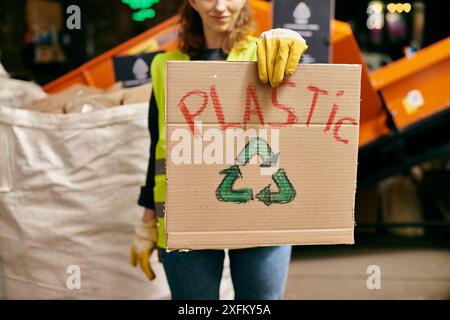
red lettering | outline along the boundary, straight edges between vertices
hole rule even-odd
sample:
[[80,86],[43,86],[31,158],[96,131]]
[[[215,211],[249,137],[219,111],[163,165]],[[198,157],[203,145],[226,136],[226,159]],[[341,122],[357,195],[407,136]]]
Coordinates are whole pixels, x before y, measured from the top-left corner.
[[317,87],[311,85],[306,88],[314,93],[313,98],[310,108],[309,114],[306,122],[306,126],[308,127],[310,123],[312,116],[314,112],[315,106],[316,106],[319,94],[323,94],[327,96],[328,92],[327,90],[322,90]]
[[[277,92],[278,88],[272,88],[272,104],[277,108],[281,110],[286,111],[288,115],[287,116],[286,123],[279,124],[273,123],[269,124],[273,127],[280,127],[291,126],[296,123],[297,123],[297,117],[295,113],[295,109],[291,107],[287,107],[277,101]],[[296,87],[295,83],[291,81],[286,80],[282,82],[282,86],[285,85],[291,87]]]
[[339,131],[342,124],[346,121],[347,121],[354,125],[358,125],[358,121],[350,117],[345,117],[340,119],[336,122],[336,123],[334,127],[333,134],[334,139],[345,144],[348,144],[349,141],[339,136]]
[[225,123],[225,118],[221,104],[220,100],[217,93],[216,87],[217,86],[213,85],[210,88],[210,93],[213,105],[216,115],[217,120],[221,128],[221,130],[225,130],[230,127],[241,127],[241,123]]
[[[178,105],[181,111],[185,118],[186,122],[189,126],[194,136],[198,138],[200,134],[200,131],[196,130],[194,123],[194,118],[201,114],[206,108],[208,104],[208,95],[205,91],[199,90],[192,90],[182,97]],[[193,95],[197,95],[202,97],[203,99],[202,105],[200,107],[195,113],[190,113],[188,108],[186,105],[185,100],[191,96]]]
[[[210,86],[210,94],[217,120],[222,131],[232,127],[239,127],[245,129],[251,118],[251,114],[256,114],[261,125],[265,125],[263,114],[255,85],[251,83],[246,87],[246,94],[245,109],[243,117],[243,123],[236,122],[226,123],[222,106],[215,85]],[[204,112],[208,105],[208,93],[204,91],[195,89],[190,91],[181,98],[178,105],[191,131],[196,138],[201,138],[201,131],[196,126],[194,119]],[[272,106],[287,113],[286,123],[268,123],[272,127],[282,127],[291,126],[297,123],[297,117],[295,113],[295,108],[284,105],[278,101],[278,88],[273,88],[271,98]],[[317,104],[319,95],[328,95],[328,91],[311,85],[306,88],[313,93],[313,96],[306,124],[306,126],[309,126]],[[353,125],[358,125],[358,121],[350,117],[344,117],[336,121],[333,128],[333,137],[336,141],[348,144],[349,140],[340,136],[339,132],[342,125],[347,122]],[[336,100],[332,107],[325,127],[323,131],[326,133],[330,130],[339,111],[338,98],[344,95],[344,90],[339,90],[336,94]],[[200,96],[203,100],[200,106],[195,112],[191,112],[186,103],[187,99],[193,95]],[[292,88],[296,87],[296,83],[286,80],[281,84]]]
[[[324,132],[327,132],[330,128],[338,111],[339,107],[337,103],[338,102],[334,103],[326,126],[324,130]],[[339,97],[343,95],[344,93],[344,91],[343,90],[339,90],[336,95],[336,97]]]
[[[244,116],[243,120],[244,128],[245,129],[250,120],[250,117],[252,113],[257,115],[261,125],[264,125],[264,120],[261,109],[259,101],[256,90],[254,84],[250,84],[247,86],[246,93],[246,103]],[[251,107],[252,102],[251,104],[252,99],[254,102],[255,107],[252,111]]]

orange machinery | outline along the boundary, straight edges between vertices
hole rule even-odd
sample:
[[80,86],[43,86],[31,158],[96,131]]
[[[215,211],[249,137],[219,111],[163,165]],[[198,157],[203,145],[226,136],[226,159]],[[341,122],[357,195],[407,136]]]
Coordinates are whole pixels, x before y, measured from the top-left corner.
[[[413,56],[409,58],[403,58],[395,62],[377,70],[370,75],[373,91],[381,92],[398,129],[403,130],[412,125],[433,115],[445,111],[450,105],[450,37],[445,39],[419,51]],[[423,100],[422,106],[416,109],[409,110],[406,100],[408,93],[413,91],[417,91]]]
[[[376,145],[378,141],[397,135],[411,126],[438,113],[448,110],[449,103],[448,84],[450,80],[450,37],[442,41],[420,51],[410,58],[404,58],[374,72],[369,74],[350,26],[344,22],[332,21],[332,63],[339,63],[362,64],[363,68],[362,77],[360,139],[360,147],[364,148],[372,145]],[[178,17],[174,16],[166,21],[90,61],[62,77],[48,84],[43,88],[49,93],[56,93],[76,83],[81,83],[102,88],[106,88],[114,83],[113,57],[117,56],[143,53],[158,50],[170,50],[176,47],[176,36],[178,21]],[[249,0],[251,5],[257,25],[257,34],[271,28],[272,14],[271,4],[265,1]],[[424,101],[423,105],[413,111],[405,108],[404,99],[413,90],[419,91]]]

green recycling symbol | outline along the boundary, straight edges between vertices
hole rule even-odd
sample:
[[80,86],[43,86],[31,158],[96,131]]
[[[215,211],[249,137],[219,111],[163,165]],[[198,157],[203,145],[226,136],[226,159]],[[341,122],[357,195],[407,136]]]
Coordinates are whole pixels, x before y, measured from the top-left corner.
[[[219,201],[239,203],[245,203],[254,199],[252,189],[248,188],[233,189],[234,182],[243,177],[239,165],[245,166],[254,155],[258,155],[262,161],[259,167],[267,167],[276,166],[279,156],[273,152],[267,142],[263,139],[258,137],[250,139],[243,149],[239,153],[235,160],[237,164],[221,171],[220,174],[226,175],[216,190],[216,197]],[[284,169],[281,168],[271,176],[278,189],[277,193],[270,190],[271,184],[263,188],[256,196],[258,200],[269,206],[274,203],[284,204],[293,201],[296,195],[296,191],[288,178]]]

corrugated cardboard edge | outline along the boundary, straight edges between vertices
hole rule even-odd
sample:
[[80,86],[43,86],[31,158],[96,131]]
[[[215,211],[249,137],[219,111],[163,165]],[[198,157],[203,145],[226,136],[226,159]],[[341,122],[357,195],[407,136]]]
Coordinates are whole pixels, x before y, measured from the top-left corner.
[[[168,93],[168,86],[169,80],[168,63],[171,61],[166,61],[165,71],[166,73],[166,83],[164,84],[165,96],[165,104],[164,109],[165,117],[164,119],[165,123],[164,122],[165,133],[163,134],[167,135],[167,131],[168,126],[167,119],[168,111],[167,113],[168,107],[167,109]],[[167,244],[168,237],[167,228],[167,215],[165,202],[163,207],[164,215],[164,228],[166,244]],[[163,163],[165,163],[166,183],[166,196],[167,194],[167,189],[169,173],[168,171],[167,160]],[[166,155],[166,160],[167,158],[167,153]]]
[[359,109],[358,107],[359,112],[358,121],[358,127],[356,141],[357,148],[356,153],[356,160],[355,177],[354,184],[355,188],[353,197],[354,201],[353,202],[352,212],[353,226],[356,227],[355,212],[356,197],[357,185],[358,168],[359,150],[360,133],[361,119],[361,101],[362,101],[361,97],[362,71],[362,65],[360,64],[356,64],[354,65],[359,67],[358,70],[360,81],[360,89],[358,93]]
[[[354,244],[354,228],[349,228],[345,229],[322,229],[300,230],[238,231],[230,231],[222,232],[218,231],[210,232],[170,232],[171,244],[174,248],[168,248],[168,250],[181,250],[179,243],[183,246],[187,246],[185,250],[194,249],[222,249],[229,248],[231,249],[264,246],[269,246],[267,243],[271,242],[270,246],[287,245],[304,245],[349,244]],[[208,246],[197,244],[204,241],[208,241]],[[261,234],[265,234],[264,241],[261,240]],[[226,235],[226,244],[222,240],[224,235]],[[241,242],[245,237],[246,243]],[[291,240],[295,238],[295,243]],[[230,239],[235,239],[235,243]]]

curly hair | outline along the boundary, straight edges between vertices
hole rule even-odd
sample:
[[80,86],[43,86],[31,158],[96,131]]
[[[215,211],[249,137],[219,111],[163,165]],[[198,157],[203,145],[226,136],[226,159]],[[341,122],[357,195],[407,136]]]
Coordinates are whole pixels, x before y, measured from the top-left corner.
[[[185,0],[180,9],[180,27],[178,33],[179,45],[179,49],[191,57],[200,54],[207,44],[204,35],[202,21],[200,15],[191,6],[188,0]],[[225,39],[222,45],[222,48],[225,53],[229,53],[234,48],[238,50],[242,47],[243,41],[254,32],[254,24],[250,8],[247,2],[245,3],[232,29],[228,31],[228,35]]]

